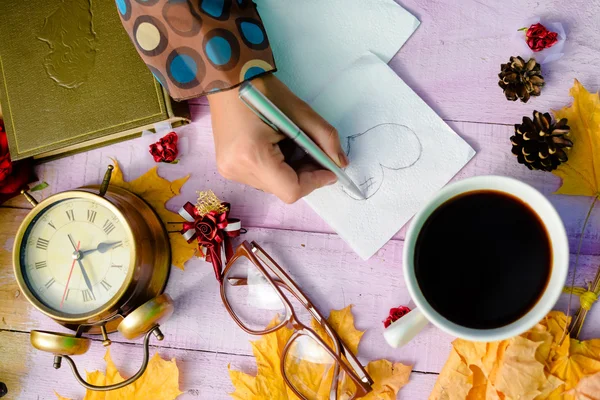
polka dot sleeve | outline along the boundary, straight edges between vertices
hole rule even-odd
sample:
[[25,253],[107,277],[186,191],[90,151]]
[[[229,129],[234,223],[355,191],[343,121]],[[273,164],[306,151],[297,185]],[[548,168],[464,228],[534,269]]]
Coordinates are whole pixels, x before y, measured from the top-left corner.
[[275,64],[266,33],[252,0],[116,0],[117,9],[123,24],[135,47],[150,70],[175,100],[184,100],[235,87],[244,81],[268,72],[275,71]]

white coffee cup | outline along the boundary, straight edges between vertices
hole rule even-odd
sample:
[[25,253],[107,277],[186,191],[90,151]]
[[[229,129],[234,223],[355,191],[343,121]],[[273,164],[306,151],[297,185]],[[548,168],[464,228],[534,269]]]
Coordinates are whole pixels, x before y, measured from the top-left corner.
[[[404,245],[403,260],[404,277],[410,294],[417,307],[409,313],[386,328],[384,335],[390,345],[396,348],[407,343],[429,322],[453,336],[472,341],[498,341],[518,335],[530,329],[543,319],[556,303],[565,284],[569,265],[569,247],[568,240],[562,220],[548,199],[533,187],[512,178],[496,176],[480,176],[467,179],[448,185],[436,194],[413,219],[407,233]],[[461,326],[445,318],[432,307],[424,296],[418,284],[415,273],[414,262],[415,247],[419,233],[430,215],[445,202],[463,193],[482,190],[489,190],[507,193],[521,200],[536,212],[546,229],[550,240],[552,255],[552,267],[548,284],[535,305],[524,315],[510,324],[495,329],[477,329]]]

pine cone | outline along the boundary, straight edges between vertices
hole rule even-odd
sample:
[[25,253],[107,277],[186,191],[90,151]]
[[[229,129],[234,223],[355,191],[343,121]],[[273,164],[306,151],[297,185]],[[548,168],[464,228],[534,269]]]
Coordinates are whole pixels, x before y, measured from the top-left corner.
[[531,170],[538,170],[551,171],[555,169],[562,163],[568,160],[566,150],[570,149],[573,144],[568,138],[571,128],[567,125],[568,121],[565,117],[553,125],[551,122],[551,117],[549,113],[543,114],[537,111],[533,111],[534,120],[524,116],[522,124],[515,124],[515,135],[510,138],[512,145],[512,153],[517,156],[518,162],[525,165]]
[[530,96],[540,96],[541,89],[544,84],[544,80],[541,74],[541,66],[534,58],[530,58],[527,63],[519,56],[517,57],[510,57],[509,63],[505,64],[501,64],[501,71],[498,76],[500,77],[499,85],[503,90],[507,100],[516,101],[518,97],[524,104],[529,100]]

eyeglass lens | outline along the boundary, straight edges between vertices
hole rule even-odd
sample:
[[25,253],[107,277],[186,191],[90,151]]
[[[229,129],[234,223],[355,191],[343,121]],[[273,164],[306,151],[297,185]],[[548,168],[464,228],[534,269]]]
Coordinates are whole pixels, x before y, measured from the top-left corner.
[[[240,257],[230,267],[224,278],[224,289],[225,297],[235,315],[245,328],[254,332],[260,332],[265,330],[286,318],[286,307],[271,283],[266,279],[263,272],[249,259],[245,257]],[[301,334],[293,340],[284,356],[284,372],[290,384],[308,400],[329,400],[329,394],[336,360],[323,346],[320,342],[305,334]],[[279,286],[291,305],[298,320],[307,327],[312,327],[330,347],[333,343],[323,328],[316,324],[307,309],[283,286]],[[338,389],[338,399],[351,399],[356,391],[354,383],[340,370]]]
[[224,278],[224,291],[226,300],[237,317],[245,328],[255,332],[265,331],[277,321],[282,321],[287,317],[285,305],[276,291],[260,270],[247,257],[240,257],[232,264]]
[[[293,340],[284,356],[284,372],[290,384],[305,398],[311,400],[330,400],[329,395],[333,378],[334,368],[336,361],[319,342],[307,335],[300,335]],[[345,400],[353,398],[356,392],[356,388],[353,382],[346,375],[342,369],[340,369],[338,384],[337,397],[338,400],[344,399]]]

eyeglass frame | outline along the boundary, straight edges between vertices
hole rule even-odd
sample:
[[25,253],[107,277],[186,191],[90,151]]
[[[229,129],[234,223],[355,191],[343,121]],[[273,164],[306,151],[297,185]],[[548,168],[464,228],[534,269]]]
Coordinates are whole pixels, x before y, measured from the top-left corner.
[[[220,290],[222,301],[230,315],[240,328],[249,334],[258,335],[265,335],[280,329],[288,324],[292,325],[294,332],[285,345],[281,356],[280,371],[286,383],[298,397],[304,400],[309,400],[295,388],[287,376],[285,369],[285,360],[291,345],[298,337],[305,335],[316,341],[324,348],[335,361],[333,380],[330,391],[330,398],[337,398],[338,381],[340,376],[339,367],[351,378],[356,387],[356,392],[350,400],[362,397],[372,391],[373,380],[355,356],[347,347],[325,319],[296,284],[274,259],[255,242],[244,241],[238,246],[223,271],[220,286]],[[262,330],[256,331],[249,329],[238,317],[227,299],[225,292],[225,280],[230,269],[240,257],[247,257],[260,271],[276,292],[286,308],[286,317],[275,326]],[[309,312],[314,319],[324,328],[333,343],[333,349],[312,329],[300,322],[293,307],[285,294],[281,291],[279,286],[285,287]],[[227,280],[233,286],[239,286],[247,284],[247,279],[232,277]],[[266,266],[279,279],[275,279],[265,270]],[[347,362],[343,360],[342,355],[346,358]]]

